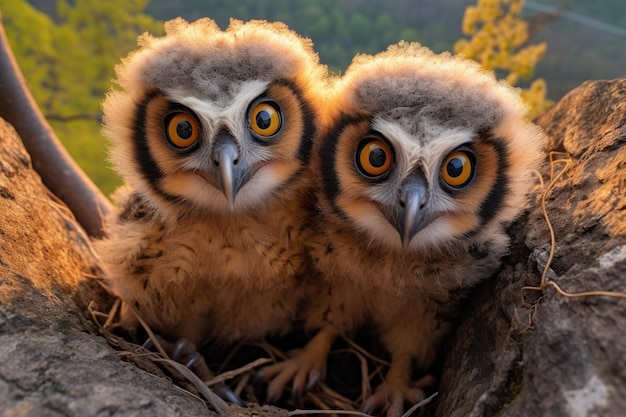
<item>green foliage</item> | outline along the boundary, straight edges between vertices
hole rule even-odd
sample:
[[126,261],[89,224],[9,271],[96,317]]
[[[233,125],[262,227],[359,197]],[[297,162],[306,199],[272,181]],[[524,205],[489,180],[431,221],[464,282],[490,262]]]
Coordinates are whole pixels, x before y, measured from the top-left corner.
[[[230,18],[235,17],[242,20],[261,19],[284,22],[300,34],[313,40],[321,61],[329,66],[332,71],[339,72],[343,71],[356,53],[376,53],[386,49],[390,45],[401,40],[420,41],[420,36],[416,28],[406,25],[400,25],[386,12],[377,7],[366,7],[358,2],[343,0],[339,1],[331,0],[222,0],[200,1],[186,0],[175,3],[167,0],[152,0],[146,11],[163,20],[181,15],[190,21],[203,16],[210,16],[223,28],[227,26]],[[196,11],[202,10],[204,15]]]
[[34,8],[24,1],[14,0],[0,0],[0,13],[10,44],[23,73],[27,74],[26,79],[40,106],[52,100],[54,94],[53,90],[45,87],[49,82],[52,64],[56,61],[58,54],[55,49],[54,28],[54,22],[46,15]]
[[262,19],[283,21],[304,36],[313,39],[322,61],[335,71],[343,71],[355,53],[375,53],[402,39],[418,40],[417,30],[405,25],[397,25],[389,14],[374,8],[357,8],[350,1],[315,0],[188,0],[181,2],[138,0],[32,0],[0,0],[0,10],[10,43],[35,99],[62,142],[81,167],[106,194],[110,194],[122,181],[109,169],[106,159],[106,141],[100,133],[101,117],[100,105],[114,78],[114,66],[122,57],[135,48],[137,35],[146,31],[158,35],[162,33],[162,23],[150,16],[148,12],[164,20],[183,14],[179,8],[192,12],[184,17],[191,20],[206,16],[212,17],[224,28],[232,15],[243,20]]
[[[538,61],[543,57],[547,45],[544,43],[528,45],[528,23],[520,17],[525,0],[478,0],[476,6],[470,6],[466,9],[463,21],[463,32],[471,38],[463,38],[457,41],[454,48],[456,54],[478,61],[486,70],[493,70],[506,73],[506,80],[511,86],[516,86],[520,79],[528,79],[532,76]],[[521,91],[522,98],[530,107],[529,116],[534,117],[548,108],[551,104],[546,98],[547,87],[544,79],[539,79],[532,82],[530,88]]]
[[[114,77],[113,66],[135,46],[137,35],[147,30],[157,35],[162,32],[162,24],[156,19],[165,20],[178,16],[191,20],[207,16],[215,19],[221,27],[226,27],[230,18],[280,20],[301,34],[312,39],[323,63],[336,72],[343,72],[355,53],[375,53],[400,40],[418,40],[435,51],[452,50],[454,42],[462,36],[463,9],[470,3],[451,0],[232,0],[0,0],[0,10],[10,43],[35,98],[65,146],[82,167],[108,195],[120,182],[108,167],[105,154],[106,142],[100,133],[100,104]],[[528,23],[529,43],[547,42],[550,47],[535,69],[535,74],[548,82],[530,84],[522,79],[532,74],[533,65],[524,65],[531,61],[522,56],[516,61],[520,86],[526,87],[527,99],[546,96],[546,83],[554,100],[586,79],[610,78],[623,75],[626,62],[626,45],[621,38],[596,32],[577,23],[561,19],[538,27],[527,15],[535,13],[524,10],[524,18]],[[600,2],[573,2],[566,0],[541,0],[546,3],[616,25],[626,26],[624,0],[604,0]]]
[[61,141],[82,168],[107,195],[120,184],[120,179],[109,169],[106,160],[106,140],[100,135],[101,117],[100,104],[114,77],[114,66],[120,58],[136,47],[137,34],[147,31],[157,34],[162,32],[162,24],[143,12],[148,0],[100,0],[96,1],[78,0],[58,0],[55,19],[39,11],[24,0],[0,0],[0,10],[9,41],[32,94]]

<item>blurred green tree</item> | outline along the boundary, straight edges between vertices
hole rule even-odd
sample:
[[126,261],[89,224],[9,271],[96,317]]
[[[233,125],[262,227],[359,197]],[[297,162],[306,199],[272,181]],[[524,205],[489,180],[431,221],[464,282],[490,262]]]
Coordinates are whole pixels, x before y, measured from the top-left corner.
[[[163,33],[162,24],[149,13],[164,19],[180,14],[181,4],[164,0],[56,0],[54,6],[41,0],[0,0],[0,11],[11,46],[36,100],[55,131],[70,153],[98,186],[108,195],[120,184],[120,180],[108,167],[105,155],[106,142],[100,133],[101,116],[100,105],[114,77],[114,65],[136,46],[136,36],[146,30],[158,36]],[[283,21],[299,33],[313,40],[322,62],[327,63],[332,71],[342,72],[356,53],[376,53],[401,40],[421,41],[421,34],[412,26],[400,24],[376,3],[323,0],[186,0],[183,7],[192,13],[184,17],[191,20],[205,16],[213,17],[221,27],[225,27],[231,15],[243,20],[262,19]],[[545,45],[524,46],[528,36],[526,23],[519,17],[523,0],[479,0],[477,5],[468,7],[463,24],[464,31],[471,39],[461,39],[455,46],[456,52],[480,61],[485,67],[502,73],[513,86],[520,80],[531,76],[536,63],[544,53]],[[535,80],[529,88],[521,92],[536,110],[546,106],[544,80]],[[34,2],[47,10],[49,15],[32,6]],[[440,50],[445,49],[440,45],[428,45]]]
[[57,12],[54,19],[33,7],[25,0],[0,0],[0,13],[13,51],[35,99],[65,147],[81,167],[107,195],[120,184],[120,180],[107,166],[105,152],[106,142],[100,133],[101,125],[101,101],[112,84],[115,64],[130,51],[136,48],[137,34],[147,31],[158,34],[163,31],[161,23],[143,12],[149,0],[77,0],[73,1],[61,0],[57,2]]

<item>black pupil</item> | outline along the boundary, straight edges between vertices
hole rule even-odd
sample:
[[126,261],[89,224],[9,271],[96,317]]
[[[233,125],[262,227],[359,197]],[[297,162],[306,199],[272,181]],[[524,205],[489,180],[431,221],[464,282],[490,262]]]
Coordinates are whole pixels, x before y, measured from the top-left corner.
[[264,110],[257,113],[256,118],[256,123],[259,128],[264,130],[269,128],[271,123],[271,116],[269,112],[265,110]]
[[192,136],[193,132],[193,128],[191,123],[190,122],[186,120],[181,120],[183,121],[179,121],[176,128],[176,132],[178,136],[182,139],[188,139]]
[[370,164],[374,167],[378,168],[382,167],[385,163],[387,158],[387,156],[384,150],[380,148],[374,148],[376,149],[372,149],[369,155],[368,159]]
[[462,174],[463,170],[463,160],[460,158],[454,158],[448,162],[447,167],[446,166],[447,173],[451,178],[455,178],[460,176]]

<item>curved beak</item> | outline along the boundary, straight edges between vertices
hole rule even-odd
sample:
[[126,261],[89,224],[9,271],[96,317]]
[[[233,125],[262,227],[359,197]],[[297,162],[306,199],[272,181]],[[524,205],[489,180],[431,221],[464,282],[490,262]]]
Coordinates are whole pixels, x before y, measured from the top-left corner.
[[398,195],[398,207],[395,218],[393,223],[400,235],[403,248],[408,247],[412,239],[417,233],[428,225],[432,220],[432,216],[428,215],[427,202],[429,197],[428,184],[426,178],[420,169],[411,173],[401,184]]
[[237,144],[232,136],[227,133],[220,133],[216,138],[215,144],[213,150],[213,159],[217,169],[215,174],[218,185],[232,208],[234,208],[236,195],[240,188],[245,183],[243,170],[239,164],[239,150]]

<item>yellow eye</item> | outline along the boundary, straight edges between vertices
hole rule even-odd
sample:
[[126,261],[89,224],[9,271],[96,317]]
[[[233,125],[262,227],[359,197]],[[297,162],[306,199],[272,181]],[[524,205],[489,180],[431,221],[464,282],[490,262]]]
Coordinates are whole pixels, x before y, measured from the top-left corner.
[[255,134],[260,137],[263,138],[269,137],[276,134],[280,130],[282,122],[280,114],[277,107],[269,102],[260,102],[253,107],[249,114],[249,121],[250,127]]
[[379,177],[388,172],[391,167],[393,159],[393,154],[390,146],[383,140],[376,138],[368,138],[359,145],[356,155],[356,165],[360,172],[366,177],[373,178]]
[[181,149],[187,149],[196,143],[199,137],[200,131],[196,118],[191,114],[183,112],[179,112],[175,113],[172,113],[166,117],[165,134],[170,144],[176,148]]
[[458,189],[463,188],[471,182],[474,176],[475,158],[474,154],[469,151],[463,150],[457,150],[448,155],[444,161],[441,168],[441,178],[450,187]]

